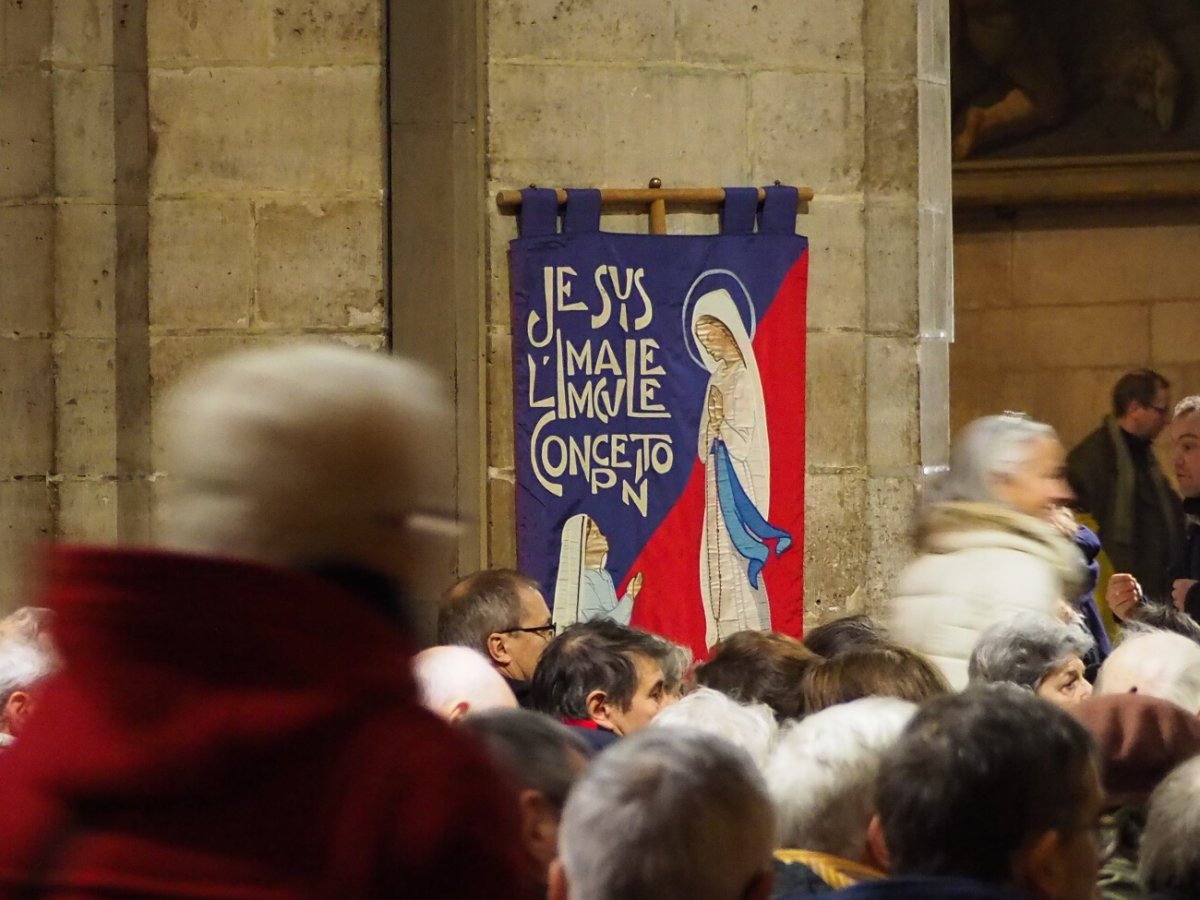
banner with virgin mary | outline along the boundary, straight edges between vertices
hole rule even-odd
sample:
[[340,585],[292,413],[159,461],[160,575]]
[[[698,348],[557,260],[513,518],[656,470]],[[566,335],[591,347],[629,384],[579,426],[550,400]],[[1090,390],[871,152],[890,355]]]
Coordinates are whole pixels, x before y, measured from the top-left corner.
[[740,630],[771,629],[800,637],[803,626],[803,550],[807,240],[795,231],[799,195],[793,187],[766,187],[763,202],[754,188],[727,188],[718,235],[639,235],[601,232],[598,191],[570,191],[563,207],[552,190],[523,191],[519,238],[510,243],[513,313],[518,566],[541,584],[559,630],[576,622],[604,617],[650,630],[690,647],[702,659],[714,643]]

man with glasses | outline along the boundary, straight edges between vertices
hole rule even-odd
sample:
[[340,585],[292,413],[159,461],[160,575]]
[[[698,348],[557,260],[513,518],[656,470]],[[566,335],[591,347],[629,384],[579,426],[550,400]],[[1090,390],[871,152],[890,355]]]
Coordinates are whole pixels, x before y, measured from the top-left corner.
[[543,652],[556,633],[549,609],[537,583],[529,577],[510,569],[490,569],[480,571],[461,579],[445,593],[438,617],[438,644],[465,646],[482,653],[505,679],[522,706],[529,707],[529,684]]
[[1161,375],[1147,368],[1124,374],[1112,391],[1112,410],[1099,427],[1076,446],[1068,455],[1068,478],[1081,510],[1093,516],[1098,526],[1100,539],[1116,573],[1127,573],[1137,580],[1146,596],[1156,600],[1168,600],[1172,588],[1167,572],[1182,548],[1183,516],[1180,500],[1164,476],[1153,453],[1153,442],[1171,421],[1169,382]]
[[888,863],[891,878],[857,884],[838,895],[850,900],[937,900],[957,898],[999,900],[1093,900],[1100,861],[1111,848],[1111,823],[1103,819],[1098,747],[1088,731],[1065,711],[1014,685],[996,684],[968,688],[962,693],[935,698],[920,708],[892,748],[885,753],[875,791],[877,813],[867,833],[875,857]]

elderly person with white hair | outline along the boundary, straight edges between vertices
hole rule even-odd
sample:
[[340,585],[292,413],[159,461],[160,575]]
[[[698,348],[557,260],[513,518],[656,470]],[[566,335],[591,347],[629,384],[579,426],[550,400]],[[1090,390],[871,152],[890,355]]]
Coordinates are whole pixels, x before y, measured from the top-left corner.
[[491,900],[518,897],[521,862],[514,799],[478,745],[420,707],[410,669],[413,617],[424,585],[434,583],[435,518],[429,511],[448,404],[434,379],[413,363],[336,344],[303,344],[234,354],[186,376],[156,420],[170,483],[158,547],[56,547],[49,558],[45,592],[64,669],[46,684],[38,713],[0,763],[0,894],[411,897]]
[[868,839],[868,828],[874,813],[874,787],[885,753],[894,744],[917,709],[914,704],[894,698],[870,697],[827,708],[785,728],[773,752],[765,773],[768,789],[776,808],[781,850],[776,852],[776,896],[801,897],[847,887],[858,882],[884,877],[885,861],[877,856]]
[[775,840],[774,814],[761,777],[746,754],[722,738],[687,728],[648,728],[613,745],[593,761],[587,773],[576,783],[566,804],[559,833],[559,859],[551,866],[549,900],[767,900],[773,877],[771,855]]
[[1135,692],[1168,700],[1196,715],[1200,715],[1200,645],[1176,633],[1159,631],[1147,631],[1128,635],[1101,667],[1095,685],[1095,693],[1100,696]]
[[1147,900],[1193,900],[1200,895],[1200,756],[1181,765],[1168,775],[1154,791],[1149,800],[1149,813],[1140,846],[1138,872]]
[[915,523],[916,558],[900,574],[890,606],[890,632],[896,641],[928,656],[942,671],[953,688],[963,688],[968,681],[967,660],[980,634],[989,626],[1022,611],[1066,619],[1075,616],[1074,607],[1088,572],[1074,541],[1077,526],[1064,520],[1064,505],[1073,497],[1065,479],[1065,452],[1052,427],[1014,413],[975,419],[956,437],[946,477],[928,491]]
[[55,669],[55,659],[46,648],[37,642],[14,637],[0,638],[0,748],[8,747],[20,736],[37,705],[37,692],[34,688]]
[[1091,637],[1080,627],[1063,623],[1053,619],[1033,616],[1019,616],[991,626],[983,632],[970,657],[968,669],[971,683],[1009,682],[1025,688],[1051,702],[1070,710],[1092,694],[1092,687],[1085,677],[1084,658],[1093,645]]
[[717,735],[744,749],[760,769],[765,766],[779,728],[772,710],[764,704],[743,704],[716,690],[705,687],[698,687],[678,701],[662,710],[651,722],[650,727],[687,727]]
[[448,721],[455,722],[472,713],[490,709],[517,708],[517,698],[504,678],[483,655],[469,648],[456,646],[437,646],[424,649],[413,658],[413,669],[424,706]]

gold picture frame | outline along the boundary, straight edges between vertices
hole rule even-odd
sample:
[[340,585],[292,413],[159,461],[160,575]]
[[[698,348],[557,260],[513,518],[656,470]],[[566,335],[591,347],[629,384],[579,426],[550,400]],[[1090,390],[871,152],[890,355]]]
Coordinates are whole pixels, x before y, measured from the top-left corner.
[[1074,205],[1090,203],[1152,202],[1176,202],[1200,199],[1200,151],[1112,155],[970,160],[953,165],[953,201],[956,208],[1013,207],[1040,205]]

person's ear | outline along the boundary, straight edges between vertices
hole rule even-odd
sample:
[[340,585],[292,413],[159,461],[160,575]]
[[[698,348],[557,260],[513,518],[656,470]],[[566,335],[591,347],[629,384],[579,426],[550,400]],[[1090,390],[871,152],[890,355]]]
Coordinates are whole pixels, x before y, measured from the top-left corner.
[[1070,874],[1067,870],[1062,850],[1063,836],[1056,830],[1049,830],[1038,837],[1028,849],[1018,854],[1013,863],[1014,882],[1023,892],[1034,898],[1053,898],[1061,895],[1061,887]]
[[570,894],[568,881],[560,859],[556,858],[550,865],[548,876],[548,887],[547,900],[568,900]]
[[502,667],[506,666],[512,662],[512,656],[507,644],[508,635],[497,632],[489,635],[487,639],[487,645],[488,653],[491,658],[497,665]]
[[541,867],[545,869],[557,857],[558,814],[542,792],[526,788],[519,793],[520,825],[523,844]]
[[470,703],[464,700],[458,702],[450,709],[446,715],[447,722],[456,723],[470,712]]
[[13,692],[9,697],[0,713],[0,721],[11,735],[16,736],[22,731],[34,707],[33,697],[27,692],[18,690]]
[[769,900],[774,885],[775,875],[774,868],[769,868],[756,874],[743,894],[743,900]]
[[612,704],[605,691],[597,689],[588,694],[585,703],[589,718],[598,725],[613,731],[620,733],[612,718]]
[[890,853],[887,847],[885,835],[880,816],[876,813],[871,819],[868,825],[866,846],[865,851],[867,863],[882,872],[889,872],[891,868]]

